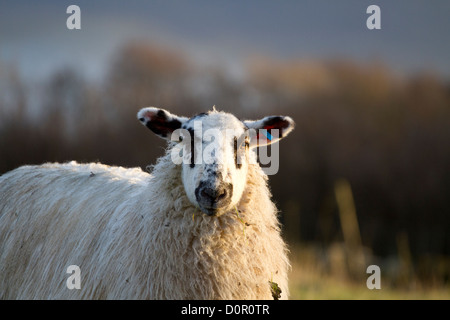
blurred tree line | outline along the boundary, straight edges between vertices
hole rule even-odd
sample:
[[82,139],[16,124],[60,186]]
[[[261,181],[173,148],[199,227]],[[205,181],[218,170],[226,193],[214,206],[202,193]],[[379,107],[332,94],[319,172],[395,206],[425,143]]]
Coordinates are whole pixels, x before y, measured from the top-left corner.
[[[419,74],[405,78],[395,75],[380,63],[360,65],[346,61],[282,61],[260,56],[247,60],[244,78],[233,78],[224,67],[204,67],[194,64],[187,56],[172,49],[148,44],[131,43],[125,46],[114,56],[102,82],[87,81],[76,69],[64,69],[37,83],[27,83],[12,66],[0,64],[0,174],[24,164],[39,164],[45,162],[76,160],[82,162],[98,161],[113,165],[145,167],[163,154],[165,142],[143,128],[136,119],[138,109],[149,105],[166,108],[176,114],[188,116],[216,107],[234,114],[242,119],[255,119],[272,114],[290,115],[296,122],[296,130],[280,144],[280,169],[277,175],[270,177],[270,183],[276,203],[281,211],[285,234],[290,243],[318,243],[324,246],[344,240],[335,191],[335,182],[344,179],[351,187],[362,244],[380,256],[396,255],[405,241],[415,264],[429,263],[424,269],[434,271],[433,258],[449,258],[450,252],[450,84],[432,74]],[[445,270],[447,281],[450,272]]]

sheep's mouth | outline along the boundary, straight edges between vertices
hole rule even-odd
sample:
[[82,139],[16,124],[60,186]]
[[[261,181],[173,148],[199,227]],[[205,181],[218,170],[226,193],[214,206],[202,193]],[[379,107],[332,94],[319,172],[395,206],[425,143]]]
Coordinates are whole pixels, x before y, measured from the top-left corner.
[[217,208],[219,207],[207,207],[201,206],[199,207],[202,212],[208,216],[212,217],[216,216],[220,216],[222,214],[226,211],[227,207]]
[[205,214],[208,216],[216,216],[219,211],[217,208],[205,208],[201,207],[200,210]]

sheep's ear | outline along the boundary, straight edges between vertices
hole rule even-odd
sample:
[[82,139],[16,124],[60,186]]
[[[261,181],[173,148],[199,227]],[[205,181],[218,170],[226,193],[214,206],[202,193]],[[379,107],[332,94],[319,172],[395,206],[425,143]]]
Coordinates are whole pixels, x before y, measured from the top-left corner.
[[138,112],[137,117],[140,122],[159,136],[165,139],[169,139],[173,131],[180,128],[184,122],[188,120],[188,118],[176,116],[167,111],[166,110],[152,107],[148,107],[142,109]]
[[283,138],[287,136],[295,127],[295,123],[291,117],[285,116],[269,116],[260,120],[252,121],[244,121],[244,123],[249,130],[250,134],[250,147],[262,146],[271,144],[278,141]]

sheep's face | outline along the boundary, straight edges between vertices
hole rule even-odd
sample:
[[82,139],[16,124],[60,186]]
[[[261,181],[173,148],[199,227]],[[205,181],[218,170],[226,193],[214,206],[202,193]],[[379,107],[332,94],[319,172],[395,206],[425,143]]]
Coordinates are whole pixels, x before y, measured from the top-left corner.
[[248,166],[257,164],[256,155],[251,149],[257,146],[270,144],[277,141],[288,134],[294,128],[294,122],[290,117],[276,116],[267,117],[257,121],[241,121],[233,115],[215,110],[189,118],[176,116],[165,110],[149,107],[139,111],[138,118],[141,122],[159,136],[168,139],[172,142],[171,156],[174,163],[182,166],[182,179],[186,193],[190,201],[203,212],[210,216],[220,215],[237,205],[244,191],[247,180]]

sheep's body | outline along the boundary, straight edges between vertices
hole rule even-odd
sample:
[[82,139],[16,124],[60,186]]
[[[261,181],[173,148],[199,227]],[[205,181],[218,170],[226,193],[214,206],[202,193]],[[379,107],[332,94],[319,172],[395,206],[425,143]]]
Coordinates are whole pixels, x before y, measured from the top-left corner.
[[[270,198],[266,176],[258,165],[249,165],[245,190],[238,206],[239,218],[234,210],[217,217],[207,216],[194,207],[186,196],[181,179],[181,167],[174,164],[168,152],[155,165],[151,175],[137,169],[127,169],[95,164],[50,164],[22,167],[0,177],[0,298],[9,299],[272,299],[269,281],[276,282],[282,291],[281,298],[288,298],[287,273],[289,266],[286,247],[281,237],[276,209]],[[81,271],[81,289],[67,289],[66,282],[70,274],[66,273],[68,265],[78,265]]]

